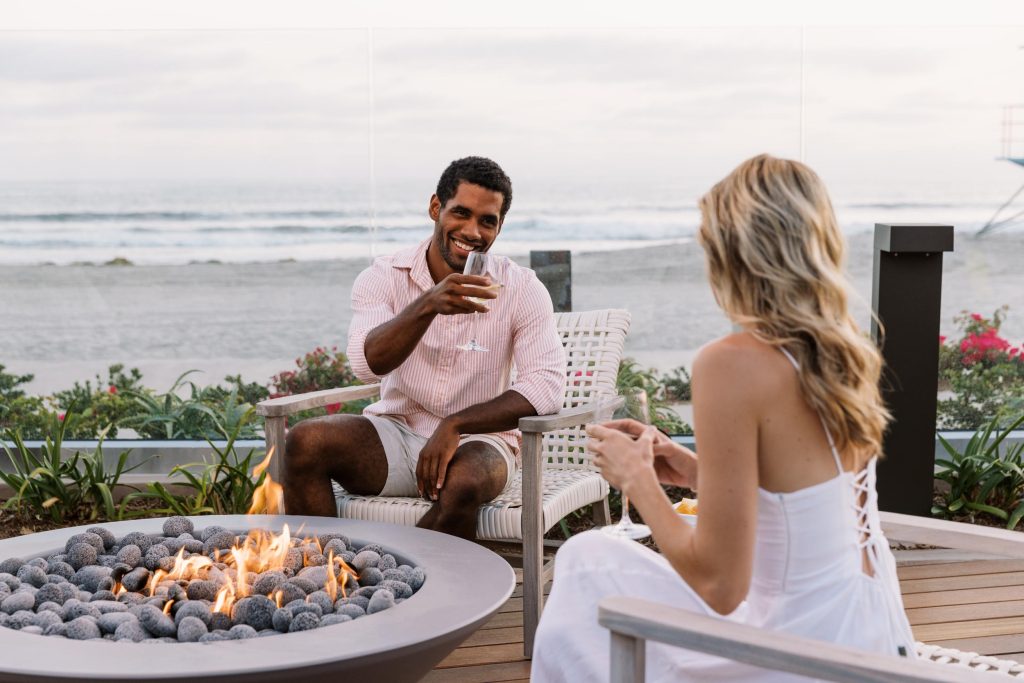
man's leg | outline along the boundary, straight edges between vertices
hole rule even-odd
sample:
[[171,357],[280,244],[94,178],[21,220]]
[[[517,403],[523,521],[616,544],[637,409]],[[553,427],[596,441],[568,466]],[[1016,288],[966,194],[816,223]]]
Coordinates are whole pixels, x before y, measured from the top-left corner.
[[420,521],[417,526],[447,533],[471,540],[475,538],[478,510],[480,506],[494,499],[505,487],[508,475],[508,467],[504,458],[494,446],[480,441],[470,441],[459,446],[447,470],[444,486],[439,493],[437,502]]
[[335,480],[349,492],[362,495],[376,495],[383,489],[388,475],[388,463],[380,437],[374,425],[364,417],[352,415],[331,415],[300,422],[288,431],[284,467],[284,492],[286,513],[292,514],[335,517],[337,508],[330,480]]

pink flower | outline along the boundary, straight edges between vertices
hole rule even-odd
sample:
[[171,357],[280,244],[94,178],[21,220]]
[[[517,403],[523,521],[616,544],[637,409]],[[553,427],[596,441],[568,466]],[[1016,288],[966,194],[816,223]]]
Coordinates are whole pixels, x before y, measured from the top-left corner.
[[112,385],[108,387],[108,391],[111,395],[115,395],[117,394],[117,390],[116,386]]
[[976,313],[974,313],[970,315],[972,319],[977,322],[982,322],[983,318],[980,314]]
[[65,419],[65,413],[60,413],[58,417],[59,421],[63,422]]
[[947,338],[947,337],[943,335],[939,335],[939,343],[943,345]]

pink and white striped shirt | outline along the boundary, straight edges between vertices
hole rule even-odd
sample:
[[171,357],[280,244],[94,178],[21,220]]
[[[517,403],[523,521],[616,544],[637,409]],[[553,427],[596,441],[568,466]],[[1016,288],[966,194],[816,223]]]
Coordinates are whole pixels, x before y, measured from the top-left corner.
[[[435,285],[425,260],[429,239],[418,245],[378,259],[355,279],[352,290],[352,316],[347,351],[354,373],[364,382],[381,382],[381,399],[365,409],[364,414],[385,415],[402,419],[416,433],[429,438],[445,416],[496,397],[510,388],[526,397],[539,415],[556,413],[563,404],[566,376],[564,351],[557,332],[550,297],[533,271],[501,256],[490,260],[492,278],[504,285],[496,299],[488,301],[489,312],[476,315],[475,339],[490,352],[463,351],[457,348],[474,336],[473,315],[437,315],[409,357],[399,367],[381,378],[373,373],[366,362],[364,347],[368,332],[391,319]],[[517,429],[496,434],[518,452],[521,435]]]

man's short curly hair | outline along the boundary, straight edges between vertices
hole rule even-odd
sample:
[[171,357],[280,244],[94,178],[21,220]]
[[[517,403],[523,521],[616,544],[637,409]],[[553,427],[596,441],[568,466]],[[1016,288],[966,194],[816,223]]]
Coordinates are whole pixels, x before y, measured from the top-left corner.
[[471,156],[452,161],[442,174],[437,185],[436,194],[443,207],[456,193],[460,182],[466,182],[480,186],[491,191],[501,193],[503,198],[500,216],[503,220],[511,205],[512,197],[512,186],[509,178],[497,163],[487,158],[475,156]]

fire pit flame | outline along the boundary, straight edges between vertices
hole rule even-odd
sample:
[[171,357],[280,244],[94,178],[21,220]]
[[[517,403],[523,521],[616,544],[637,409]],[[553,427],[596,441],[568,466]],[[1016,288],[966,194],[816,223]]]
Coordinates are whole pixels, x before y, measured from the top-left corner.
[[258,481],[260,476],[266,473],[262,484],[254,490],[252,504],[247,514],[283,514],[284,507],[282,486],[273,480],[267,471],[274,454],[274,448],[271,447],[263,461],[253,469],[253,477]]

